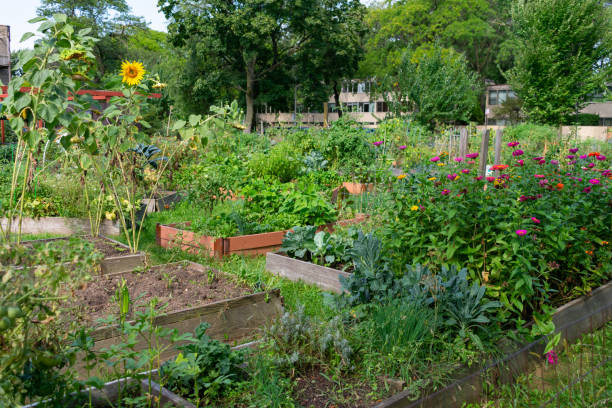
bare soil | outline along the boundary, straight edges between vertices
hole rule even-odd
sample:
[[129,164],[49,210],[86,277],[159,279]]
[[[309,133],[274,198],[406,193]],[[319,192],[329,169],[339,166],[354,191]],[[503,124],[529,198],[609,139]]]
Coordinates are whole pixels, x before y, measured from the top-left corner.
[[180,264],[176,263],[153,268],[140,272],[135,272],[112,276],[98,276],[72,293],[70,302],[66,305],[73,309],[77,316],[87,322],[92,323],[98,319],[117,314],[118,306],[114,298],[116,290],[122,279],[125,279],[130,294],[130,298],[136,306],[136,310],[142,310],[147,307],[151,300],[156,297],[159,301],[158,309],[163,305],[168,304],[162,311],[166,313],[173,312],[251,293],[248,287],[236,284],[226,276],[218,272],[214,273],[200,272],[186,264]]

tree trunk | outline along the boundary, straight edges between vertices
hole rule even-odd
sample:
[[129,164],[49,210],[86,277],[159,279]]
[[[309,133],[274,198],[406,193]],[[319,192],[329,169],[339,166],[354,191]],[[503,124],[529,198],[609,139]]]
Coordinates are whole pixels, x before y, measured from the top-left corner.
[[254,107],[254,83],[255,59],[254,57],[248,61],[246,67],[246,107],[245,128],[244,133],[251,133],[253,128],[254,118],[255,120]]
[[334,81],[333,89],[335,105],[336,105],[336,109],[338,113],[338,118],[342,118],[342,108],[339,100],[339,96],[340,92],[338,89],[338,85],[337,81]]

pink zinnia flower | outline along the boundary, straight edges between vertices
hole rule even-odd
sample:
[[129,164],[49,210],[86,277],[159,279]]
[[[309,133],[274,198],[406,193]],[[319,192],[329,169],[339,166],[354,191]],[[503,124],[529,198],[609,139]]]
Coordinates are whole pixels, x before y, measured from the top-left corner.
[[600,184],[600,180],[595,178],[594,179],[590,179],[589,182],[590,184],[595,185]]
[[527,230],[524,230],[520,229],[515,231],[518,236],[523,236],[527,234]]
[[539,178],[541,179],[545,178],[545,175],[537,174],[534,175],[535,178]]
[[430,159],[431,162],[436,162],[440,160],[440,157],[438,156],[436,156]]
[[547,359],[548,363],[552,365],[556,365],[558,362],[558,357],[556,353],[552,350],[547,353],[546,354]]
[[403,150],[407,148],[407,147],[406,145],[402,145],[398,147],[399,150]]
[[489,182],[493,182],[495,181],[495,177],[488,176],[487,178],[486,176],[486,180]]
[[535,157],[531,160],[538,161],[538,162],[544,159],[543,157]]
[[574,159],[576,156],[574,155],[567,155],[566,158],[570,160]]
[[474,160],[471,160],[467,161],[467,164],[475,164],[475,161]]
[[524,165],[524,160],[520,159],[521,160],[517,160],[517,165],[515,166],[520,167]]
[[457,162],[459,162],[463,161],[463,158],[462,157],[456,157],[453,159]]
[[560,163],[556,160],[550,160],[550,164],[554,165],[558,165]]
[[453,181],[457,179],[459,177],[458,174],[454,173],[452,174],[448,174],[447,177],[449,180]]
[[578,158],[585,160],[583,159],[587,159],[588,155],[580,155],[580,157]]
[[548,180],[546,179],[542,179],[544,180],[540,180],[539,183],[542,186],[546,185],[548,182]]
[[569,152],[573,154],[577,152],[578,152],[579,149],[577,148],[573,148],[569,149]]
[[578,161],[575,160],[573,160],[568,163],[572,165],[574,164]]
[[541,166],[542,165],[546,163],[547,162],[543,159],[538,162]]
[[442,195],[448,195],[450,192],[451,191],[447,189],[443,189],[441,192]]
[[468,158],[473,159],[478,157],[479,155],[479,153],[469,153],[468,155],[467,153],[465,157]]
[[511,154],[516,157],[519,156],[523,155],[524,154],[523,150],[519,149],[516,150]]
[[512,141],[514,142],[510,142],[506,145],[509,147],[514,147],[520,144],[519,143],[518,141]]
[[540,224],[541,221],[535,217],[531,217],[531,219],[534,223],[539,224]]
[[606,160],[606,156],[602,155],[598,155],[596,158],[597,160],[602,161]]
[[588,186],[584,188],[583,191],[585,193],[590,193],[592,189],[591,186]]
[[469,174],[470,172],[470,170],[468,169],[463,169],[460,171],[464,174]]
[[483,179],[483,176],[478,176],[473,178],[475,178],[475,180],[478,180],[479,181]]
[[586,166],[589,168],[592,168],[596,165],[594,163],[590,163]]

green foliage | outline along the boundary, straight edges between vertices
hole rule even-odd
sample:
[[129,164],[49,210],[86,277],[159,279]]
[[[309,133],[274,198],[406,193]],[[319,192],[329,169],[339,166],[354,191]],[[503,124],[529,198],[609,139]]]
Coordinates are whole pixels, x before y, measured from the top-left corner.
[[348,230],[348,236],[344,236],[337,233],[329,233],[325,231],[321,231],[317,232],[315,226],[309,226],[301,227],[297,226],[293,230],[288,232],[283,239],[281,251],[292,257],[299,258],[320,265],[324,265],[330,267],[339,267],[346,269],[350,260],[348,253],[349,249],[352,245],[353,238],[357,235],[357,231],[352,229]]
[[353,168],[367,166],[373,164],[376,156],[373,146],[369,143],[364,129],[356,129],[356,122],[343,118],[333,123],[328,130],[323,133],[324,139],[320,145],[320,150],[333,168],[338,169],[346,173],[352,172]]
[[297,177],[301,168],[301,160],[295,148],[290,144],[286,142],[282,142],[272,147],[268,154],[261,152],[255,153],[249,161],[247,165],[250,171],[257,177],[269,177],[278,179],[282,183],[289,182]]
[[512,12],[513,37],[517,44],[515,65],[507,74],[510,84],[522,101],[524,109],[530,121],[559,126],[567,116],[575,112],[585,104],[590,93],[601,88],[606,80],[609,80],[612,67],[609,57],[612,52],[612,11],[598,0],[538,0],[534,1],[515,3]]
[[160,368],[160,376],[168,388],[176,393],[194,401],[198,407],[201,403],[210,404],[213,399],[217,398],[246,378],[246,373],[241,366],[244,362],[244,353],[231,350],[230,346],[212,339],[205,333],[209,326],[209,323],[202,323],[195,329],[195,338],[190,343],[176,347],[182,352],[175,359],[167,362]]
[[409,51],[403,56],[396,80],[397,87],[388,86],[387,91],[394,91],[394,108],[397,113],[409,111],[414,119],[419,123],[431,126],[437,123],[466,122],[471,116],[473,108],[478,102],[477,96],[480,90],[480,85],[474,72],[470,70],[464,57],[451,51],[445,50],[436,44],[431,51],[418,56],[414,51]]
[[320,152],[313,150],[309,154],[304,156],[302,160],[303,164],[301,171],[304,174],[309,174],[315,172],[319,172],[325,170],[328,164],[328,162]]

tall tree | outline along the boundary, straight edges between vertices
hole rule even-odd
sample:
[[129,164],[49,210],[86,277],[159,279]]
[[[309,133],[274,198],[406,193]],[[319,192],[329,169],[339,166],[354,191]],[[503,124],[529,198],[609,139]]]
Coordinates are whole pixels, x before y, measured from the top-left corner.
[[612,67],[612,20],[610,8],[606,8],[601,0],[531,0],[518,2],[513,9],[513,35],[517,44],[515,60],[515,65],[508,73],[508,79],[514,90],[523,102],[523,107],[529,119],[536,122],[557,125],[561,124],[571,113],[575,112],[586,103],[588,95],[594,91],[601,88],[611,79]]
[[304,0],[300,1],[278,0],[241,0],[237,1],[215,0],[204,1],[190,0],[159,0],[158,5],[170,21],[169,32],[175,45],[188,45],[197,52],[206,68],[198,79],[205,83],[234,89],[245,95],[247,131],[251,131],[255,113],[255,103],[259,93],[282,97],[283,93],[278,84],[286,90],[292,83],[296,85],[297,78],[309,77],[314,85],[323,77],[315,70],[321,66],[311,59],[309,64],[298,64],[310,51],[326,43],[326,36],[346,18],[346,12],[360,6],[358,0]]
[[509,0],[388,0],[380,5],[371,7],[368,14],[367,21],[370,31],[366,45],[367,53],[361,67],[361,72],[365,75],[383,76],[396,73],[406,49],[411,48],[418,54],[431,49],[436,42],[446,48],[451,48],[466,55],[469,66],[483,78],[499,80],[503,77],[496,64],[499,45],[504,39],[504,34],[509,21]]
[[476,73],[470,69],[464,56],[455,52],[443,48],[436,44],[430,51],[419,54],[409,51],[404,54],[393,88],[395,113],[407,112],[420,123],[432,126],[438,123],[447,123],[466,122],[471,116],[475,106],[477,106],[480,87]]

